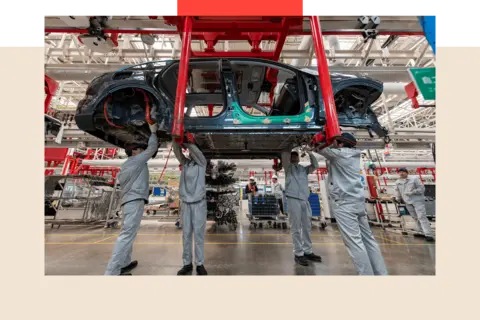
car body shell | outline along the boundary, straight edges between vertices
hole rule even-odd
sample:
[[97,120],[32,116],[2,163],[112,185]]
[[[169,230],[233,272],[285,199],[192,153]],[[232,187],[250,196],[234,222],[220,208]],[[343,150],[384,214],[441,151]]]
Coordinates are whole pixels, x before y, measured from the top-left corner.
[[[323,131],[326,123],[324,106],[318,76],[311,72],[268,60],[240,58],[220,59],[191,59],[189,66],[189,88],[186,99],[184,125],[186,131],[194,134],[197,143],[209,158],[271,158],[283,151],[309,141],[313,135]],[[101,139],[121,148],[130,143],[146,143],[150,134],[146,118],[148,107],[144,97],[148,97],[148,104],[157,106],[150,116],[160,125],[157,134],[161,142],[171,141],[171,136],[179,60],[146,63],[96,77],[87,89],[85,98],[79,102],[75,118],[79,128]],[[340,126],[364,129],[383,137],[388,133],[380,124],[370,105],[383,93],[383,83],[372,79],[341,74],[330,74]],[[192,116],[192,110],[199,105],[219,106],[221,110],[212,116]],[[276,92],[274,102],[267,108],[260,106],[257,102],[262,93],[274,92],[276,86],[280,87],[283,80],[282,89]],[[248,109],[252,107],[266,113],[260,116],[249,114]],[[282,81],[279,75],[286,75]]]

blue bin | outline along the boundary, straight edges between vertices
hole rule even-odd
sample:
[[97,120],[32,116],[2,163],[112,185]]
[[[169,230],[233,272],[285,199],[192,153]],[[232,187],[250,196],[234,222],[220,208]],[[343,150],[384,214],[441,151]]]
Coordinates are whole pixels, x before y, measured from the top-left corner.
[[315,193],[311,193],[309,197],[309,203],[311,207],[312,211],[312,216],[315,217],[320,217],[321,213],[321,209],[319,199],[319,195]]

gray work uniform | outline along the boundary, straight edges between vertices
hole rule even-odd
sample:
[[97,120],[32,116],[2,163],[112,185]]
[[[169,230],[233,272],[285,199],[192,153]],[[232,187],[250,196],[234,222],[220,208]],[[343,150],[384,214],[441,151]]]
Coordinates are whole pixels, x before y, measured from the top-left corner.
[[[424,191],[425,193],[425,188],[417,176],[409,176],[405,179],[398,179],[395,183],[395,188],[396,198],[405,202],[407,210],[416,223],[416,231],[422,233],[426,236],[433,237],[434,235],[427,217],[426,213]],[[404,194],[410,192],[410,195]]]
[[273,184],[273,194],[274,194],[276,199],[283,199],[283,192],[284,190],[281,184],[277,182],[278,183]]
[[361,151],[349,148],[340,148],[338,149],[326,148],[318,152],[327,159],[328,179],[328,189],[332,205],[332,213],[336,220],[344,242],[355,266],[356,270],[359,275],[388,275],[387,269],[379,246],[370,228],[366,214],[364,190],[361,182],[360,169],[360,161]]
[[144,204],[148,203],[149,189],[149,174],[147,162],[158,150],[158,140],[156,134],[152,134],[148,141],[148,146],[146,150],[139,154],[128,158],[122,166],[117,178],[121,190],[120,194],[121,204],[123,208],[124,220],[123,225],[114,247],[111,258],[106,269],[105,275],[119,275],[122,268],[130,265],[133,245],[139,228],[144,211]]
[[298,164],[293,164],[290,162],[291,152],[282,152],[282,165],[285,170],[286,181],[285,186],[285,191],[288,209],[289,219],[291,229],[294,252],[295,256],[301,256],[312,253],[312,242],[310,237],[312,212],[309,202],[310,191],[308,185],[308,174],[312,173],[315,169],[319,167],[317,160],[313,153],[309,153],[311,165],[305,166]]
[[182,166],[180,181],[179,192],[181,203],[181,212],[183,223],[183,264],[188,265],[192,263],[192,249],[193,235],[195,239],[195,260],[196,266],[204,265],[204,237],[206,225],[207,212],[205,180],[207,161],[200,149],[194,144],[185,144],[189,152],[190,159],[183,155],[181,146],[174,142],[173,149],[176,157]]

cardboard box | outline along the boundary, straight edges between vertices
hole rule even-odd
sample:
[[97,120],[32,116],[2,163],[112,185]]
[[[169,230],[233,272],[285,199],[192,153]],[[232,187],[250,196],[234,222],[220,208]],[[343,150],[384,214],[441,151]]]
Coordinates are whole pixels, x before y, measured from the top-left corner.
[[170,187],[174,187],[178,188],[179,186],[179,181],[177,180],[169,180],[168,182],[168,186]]

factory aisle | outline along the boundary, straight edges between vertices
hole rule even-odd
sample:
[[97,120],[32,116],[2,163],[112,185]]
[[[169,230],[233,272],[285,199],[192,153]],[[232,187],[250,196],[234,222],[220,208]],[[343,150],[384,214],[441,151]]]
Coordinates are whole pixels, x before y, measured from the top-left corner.
[[[227,226],[220,226],[213,232],[213,223],[208,223],[205,240],[205,265],[210,275],[355,275],[354,267],[335,225],[323,230],[314,226],[312,232],[312,238],[315,252],[323,257],[324,262],[305,267],[294,264],[290,230],[264,229],[250,230],[248,220],[239,215],[240,227],[235,231],[229,231]],[[103,275],[119,229],[106,229],[81,226],[63,226],[58,230],[45,226],[45,275]],[[133,275],[174,275],[181,266],[182,247],[180,230],[170,223],[151,221],[143,221],[134,246],[133,258],[139,261],[139,266],[133,271]],[[423,240],[391,233],[384,233],[380,228],[373,228],[374,232],[378,240],[391,275],[435,275],[435,244],[425,243]]]

